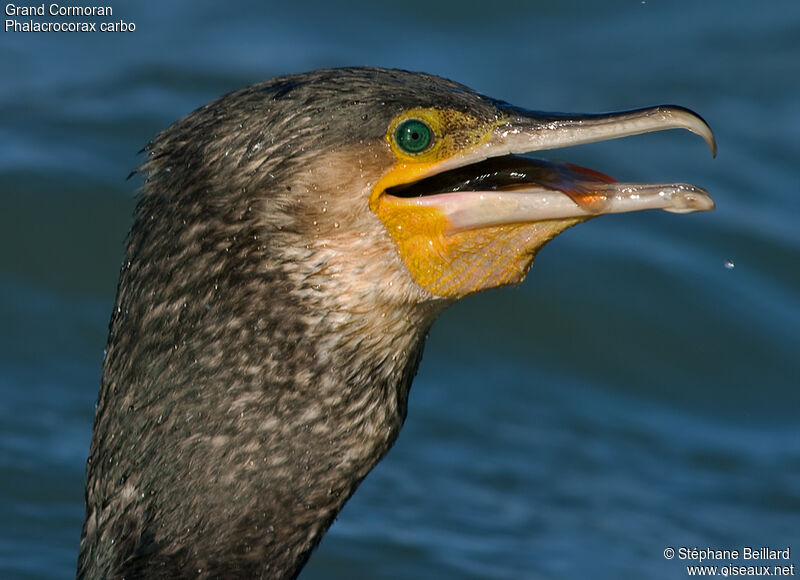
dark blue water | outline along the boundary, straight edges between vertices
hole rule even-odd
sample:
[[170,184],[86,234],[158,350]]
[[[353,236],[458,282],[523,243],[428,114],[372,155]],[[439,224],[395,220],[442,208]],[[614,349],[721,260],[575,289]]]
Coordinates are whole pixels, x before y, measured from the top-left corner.
[[700,140],[686,133],[663,133],[551,153],[629,181],[685,181],[706,187],[719,203],[717,212],[685,216],[651,213],[605,217],[567,232],[542,251],[526,284],[469,298],[447,312],[434,327],[411,395],[409,417],[398,443],[347,505],[304,573],[302,578],[685,578],[685,562],[663,557],[666,546],[737,548],[747,545],[800,548],[800,6],[792,0],[766,2],[567,2],[558,4],[463,2],[357,3],[344,10],[325,2],[263,4],[181,1],[112,2],[114,18],[136,23],[135,33],[0,33],[0,573],[1,578],[65,578],[73,574],[83,515],[83,479],[107,326],[137,182],[124,179],[139,161],[135,153],[161,128],[220,94],[277,74],[341,65],[378,65],[434,72],[521,106],[543,110],[602,111],[674,102],[699,110],[716,130],[721,154],[713,161]]

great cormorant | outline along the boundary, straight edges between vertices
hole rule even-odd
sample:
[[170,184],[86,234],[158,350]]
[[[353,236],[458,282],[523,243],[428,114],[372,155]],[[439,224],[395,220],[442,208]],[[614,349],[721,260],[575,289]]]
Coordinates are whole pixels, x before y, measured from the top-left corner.
[[696,132],[715,150],[714,137],[705,122],[689,110],[669,105],[609,115],[538,114],[480,95],[459,84],[430,75],[371,68],[351,68],[280,77],[231,93],[177,121],[146,146],[147,158],[139,171],[146,176],[129,239],[111,322],[87,472],[87,509],[78,567],[79,578],[294,578],[356,487],[393,444],[405,418],[409,388],[419,362],[426,333],[438,314],[456,299],[473,292],[522,281],[538,249],[564,229],[599,214],[653,208],[682,212],[712,209],[714,203],[703,189],[681,184],[621,184],[600,173],[569,164],[530,160],[517,154],[673,128]]

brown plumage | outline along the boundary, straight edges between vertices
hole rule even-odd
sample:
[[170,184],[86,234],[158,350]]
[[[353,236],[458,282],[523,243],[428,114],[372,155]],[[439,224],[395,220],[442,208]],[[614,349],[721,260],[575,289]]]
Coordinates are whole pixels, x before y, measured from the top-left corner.
[[[418,166],[420,179],[462,156],[461,171],[484,156],[478,150],[524,116],[522,112],[439,77],[378,69],[343,69],[277,78],[230,94],[176,122],[149,145],[141,171],[145,179],[121,273],[110,329],[87,475],[87,511],[78,566],[79,578],[295,577],[354,489],[394,443],[405,417],[408,392],[420,358],[425,336],[436,315],[459,295],[523,279],[537,249],[553,235],[587,217],[482,227],[450,233],[441,217],[397,201],[387,210],[376,184],[389,175],[404,175]],[[436,147],[455,134],[450,150],[415,166],[413,155],[399,151],[389,127],[410,110],[425,120],[427,110],[450,111],[435,128]],[[441,248],[437,256],[422,255],[421,233],[407,239],[393,230],[398,222],[415,226],[418,214],[434,220],[419,227]],[[505,239],[521,247],[507,266],[491,256],[508,251]],[[557,123],[564,118],[526,115],[527,122]],[[451,275],[459,284],[442,285],[430,281]],[[533,175],[533,165],[521,162],[520,171]],[[447,179],[465,181],[454,173]]]

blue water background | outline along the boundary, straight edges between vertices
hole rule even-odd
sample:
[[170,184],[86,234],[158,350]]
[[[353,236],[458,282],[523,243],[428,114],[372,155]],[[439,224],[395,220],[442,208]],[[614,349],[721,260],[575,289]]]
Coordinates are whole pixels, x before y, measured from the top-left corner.
[[242,3],[194,0],[112,2],[114,18],[136,23],[135,33],[0,33],[0,578],[68,578],[74,571],[83,513],[83,480],[107,327],[137,182],[124,179],[140,160],[136,153],[157,131],[218,95],[274,75],[331,66],[376,65],[434,72],[518,105],[541,110],[603,111],[671,102],[703,113],[717,133],[720,155],[713,161],[700,138],[677,131],[552,152],[549,156],[578,163],[629,181],[685,181],[706,187],[718,202],[717,212],[684,216],[656,212],[604,217],[566,232],[543,250],[524,285],[471,297],[447,311],[434,327],[410,399],[409,417],[398,443],[348,503],[301,578],[685,578],[685,562],[663,558],[665,547],[791,546],[800,565],[800,4],[793,0],[746,1],[356,2],[338,7],[329,2]]

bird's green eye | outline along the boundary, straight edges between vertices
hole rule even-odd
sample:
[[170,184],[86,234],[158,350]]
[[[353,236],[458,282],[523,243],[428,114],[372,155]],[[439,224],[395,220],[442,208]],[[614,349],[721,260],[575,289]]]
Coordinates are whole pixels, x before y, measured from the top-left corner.
[[403,122],[399,125],[395,133],[395,138],[398,145],[404,151],[412,154],[421,152],[428,148],[433,139],[433,135],[429,126],[420,120],[411,119]]

